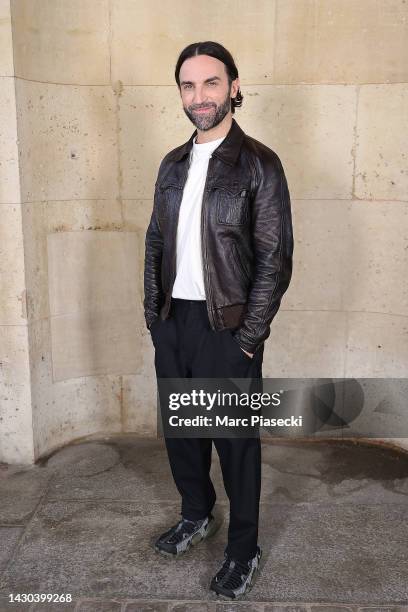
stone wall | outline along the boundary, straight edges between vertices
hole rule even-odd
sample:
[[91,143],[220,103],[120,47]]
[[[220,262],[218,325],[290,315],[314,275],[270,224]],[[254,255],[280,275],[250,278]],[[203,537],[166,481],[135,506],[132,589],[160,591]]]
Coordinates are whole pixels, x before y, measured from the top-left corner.
[[278,152],[284,166],[291,194],[295,240],[293,281],[276,318],[265,351],[264,376],[327,377],[406,377],[408,373],[408,295],[406,275],[408,260],[408,111],[408,4],[402,0],[263,0],[252,2],[195,3],[165,0],[159,5],[141,0],[0,0],[1,133],[0,230],[2,287],[0,309],[0,461],[27,462],[74,439],[91,434],[137,431],[142,437],[156,435],[154,351],[142,316],[144,237],[151,212],[153,191],[158,165],[165,152],[188,139],[194,128],[184,115],[174,79],[174,66],[180,49],[193,41],[213,39],[231,49],[239,69],[244,103],[234,116],[243,129]]

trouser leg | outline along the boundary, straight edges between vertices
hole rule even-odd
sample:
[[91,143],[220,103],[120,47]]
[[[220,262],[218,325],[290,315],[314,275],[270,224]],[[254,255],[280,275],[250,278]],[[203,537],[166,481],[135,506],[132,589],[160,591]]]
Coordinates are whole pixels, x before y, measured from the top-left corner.
[[165,440],[171,469],[175,483],[182,499],[181,513],[183,517],[192,520],[204,519],[211,511],[217,498],[210,476],[212,445],[212,440],[208,438],[166,438]]
[[256,554],[258,536],[259,506],[261,483],[261,446],[259,437],[254,438],[215,438],[214,442],[220,461],[225,489],[230,503],[230,513],[228,533],[228,544],[225,551],[235,559],[245,562]]
[[[227,553],[238,560],[245,562],[256,554],[258,533],[260,493],[261,489],[261,446],[258,429],[256,437],[246,438],[234,437],[213,439],[219,458],[222,471],[224,485],[230,504]],[[201,342],[197,347],[192,369],[193,376],[204,378],[252,378],[250,390],[256,387],[262,377],[263,345],[252,358],[245,354],[232,337],[230,329],[219,332],[212,331],[208,323],[207,310],[202,309],[203,319],[207,321],[207,326]]]
[[[183,517],[192,520],[197,520],[208,516],[214,506],[216,495],[210,476],[212,449],[212,440],[208,438],[172,438],[164,437],[170,466],[175,484],[181,496],[181,513]],[[196,326],[196,308],[197,304],[193,304],[193,311],[189,307],[189,302],[176,300],[172,302],[169,319],[159,322],[152,336],[155,347],[155,366],[157,378],[191,378],[191,347],[202,333],[200,325]]]

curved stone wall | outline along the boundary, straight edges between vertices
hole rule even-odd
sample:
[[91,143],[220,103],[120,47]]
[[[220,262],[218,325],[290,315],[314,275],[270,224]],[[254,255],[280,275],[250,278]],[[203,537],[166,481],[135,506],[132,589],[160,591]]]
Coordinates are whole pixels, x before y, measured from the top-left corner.
[[[274,322],[265,352],[264,376],[323,377],[408,377],[408,294],[406,276],[408,260],[408,178],[406,144],[408,140],[408,5],[395,0],[384,3],[311,0],[266,0],[239,6],[228,0],[208,13],[206,5],[164,2],[158,12],[153,4],[131,0],[72,0],[68,3],[39,0],[0,1],[2,35],[0,53],[2,156],[0,190],[3,291],[0,304],[1,356],[0,461],[29,462],[71,440],[93,434],[135,431],[142,436],[156,434],[154,352],[142,317],[144,236],[151,213],[154,183],[160,158],[171,148],[187,140],[193,129],[182,110],[172,72],[180,49],[194,40],[217,39],[232,51],[239,69],[244,103],[234,116],[243,129],[278,152],[286,171],[292,202],[295,245],[293,281]],[[406,438],[397,442],[407,448]]]

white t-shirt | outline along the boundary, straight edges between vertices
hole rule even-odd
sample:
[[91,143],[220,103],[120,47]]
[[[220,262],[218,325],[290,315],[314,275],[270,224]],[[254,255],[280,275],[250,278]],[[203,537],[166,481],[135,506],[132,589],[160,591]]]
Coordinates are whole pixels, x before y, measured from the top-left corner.
[[206,300],[204,285],[201,243],[201,216],[202,200],[208,167],[208,163],[212,153],[226,137],[224,137],[205,143],[197,144],[194,138],[191,154],[191,161],[180,207],[177,232],[177,249],[176,278],[173,286],[172,297],[195,300]]

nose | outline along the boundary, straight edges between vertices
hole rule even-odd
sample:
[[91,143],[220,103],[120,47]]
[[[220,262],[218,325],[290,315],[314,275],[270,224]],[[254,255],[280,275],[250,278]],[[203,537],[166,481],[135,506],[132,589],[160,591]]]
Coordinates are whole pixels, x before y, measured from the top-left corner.
[[193,103],[196,105],[205,105],[206,99],[206,95],[202,88],[198,86],[195,88]]

